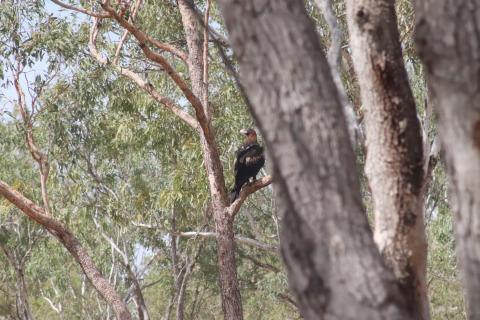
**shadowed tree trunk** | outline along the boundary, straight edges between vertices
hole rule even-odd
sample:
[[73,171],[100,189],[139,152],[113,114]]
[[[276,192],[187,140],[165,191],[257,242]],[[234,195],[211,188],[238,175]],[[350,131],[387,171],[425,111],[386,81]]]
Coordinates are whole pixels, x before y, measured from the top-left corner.
[[283,216],[283,228],[281,238],[282,253],[287,267],[290,286],[296,297],[303,317],[307,319],[411,319],[404,300],[392,274],[383,263],[373,240],[362,203],[356,169],[355,160],[339,98],[313,24],[308,17],[302,1],[274,0],[251,0],[240,1],[222,0],[220,4],[234,50],[239,62],[241,82],[252,105],[252,110],[268,147],[274,172],[278,209]]
[[426,283],[426,267],[427,249],[423,213],[423,145],[420,124],[417,116],[414,98],[409,85],[407,73],[404,66],[395,10],[395,0],[347,0],[347,17],[354,65],[361,91],[362,104],[365,109],[366,157],[365,169],[373,197],[375,218],[374,238],[387,264],[393,271],[407,300],[408,305],[416,319],[429,319],[429,313]]
[[480,6],[478,1],[461,0],[453,1],[440,0],[436,1],[428,0],[421,1],[417,0],[415,4],[416,14],[416,40],[419,53],[426,67],[429,87],[437,113],[439,132],[445,154],[450,183],[452,206],[455,216],[455,223],[457,258],[461,271],[466,292],[468,319],[480,319],[480,246],[480,78]]

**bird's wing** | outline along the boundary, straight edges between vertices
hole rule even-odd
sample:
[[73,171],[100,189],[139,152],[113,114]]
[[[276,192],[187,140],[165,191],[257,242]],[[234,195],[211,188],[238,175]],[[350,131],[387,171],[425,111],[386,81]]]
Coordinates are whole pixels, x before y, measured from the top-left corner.
[[235,173],[236,174],[241,166],[245,164],[245,154],[251,149],[253,145],[242,145],[236,152],[236,157],[234,165],[234,169]]
[[263,147],[257,144],[251,144],[253,145],[243,146],[237,151],[237,155],[235,165],[235,172],[236,172],[242,167],[240,166],[248,165],[259,160],[264,157],[263,156]]

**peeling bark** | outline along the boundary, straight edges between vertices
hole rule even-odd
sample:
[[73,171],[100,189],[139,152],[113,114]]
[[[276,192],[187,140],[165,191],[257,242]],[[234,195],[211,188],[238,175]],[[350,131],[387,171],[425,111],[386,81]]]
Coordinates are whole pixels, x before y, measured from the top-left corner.
[[367,150],[365,170],[372,193],[375,217],[374,239],[387,264],[393,271],[400,284],[404,295],[415,319],[429,319],[429,312],[426,282],[426,269],[427,245],[424,227],[423,206],[423,145],[420,124],[417,116],[414,98],[409,85],[407,73],[404,66],[396,17],[394,0],[347,0],[347,13],[353,60],[361,91],[362,104],[365,109],[366,146]]
[[273,167],[275,188],[279,211],[283,216],[283,228],[281,236],[282,253],[287,267],[290,287],[295,295],[302,315],[306,319],[411,319],[404,300],[392,274],[384,265],[373,240],[362,205],[354,155],[340,101],[313,24],[310,20],[301,1],[275,0],[247,0],[241,1],[223,0],[219,1],[241,71],[240,78],[257,121],[267,145]]
[[451,204],[455,217],[456,251],[466,293],[468,319],[480,319],[480,242],[480,81],[480,6],[478,1],[466,0],[449,1],[415,0],[416,16],[416,40],[418,51],[426,67],[430,92],[435,102],[434,106],[438,117],[439,134],[445,155],[451,192]]

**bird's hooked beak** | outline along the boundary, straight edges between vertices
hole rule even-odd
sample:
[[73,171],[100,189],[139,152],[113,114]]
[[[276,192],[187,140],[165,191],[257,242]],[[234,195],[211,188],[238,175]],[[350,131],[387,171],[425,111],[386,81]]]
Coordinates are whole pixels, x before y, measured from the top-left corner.
[[240,134],[247,135],[248,134],[248,130],[244,129],[242,129],[241,131],[240,129]]

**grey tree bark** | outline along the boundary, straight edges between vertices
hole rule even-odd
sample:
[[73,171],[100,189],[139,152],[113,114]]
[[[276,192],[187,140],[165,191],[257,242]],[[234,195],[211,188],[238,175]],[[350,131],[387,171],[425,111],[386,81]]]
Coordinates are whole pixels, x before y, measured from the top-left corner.
[[466,292],[468,319],[480,319],[480,242],[480,71],[480,5],[478,1],[466,0],[449,1],[415,0],[416,16],[416,40],[419,53],[426,67],[430,92],[434,100],[438,121],[439,134],[444,152],[449,176],[451,193],[451,204],[455,217],[455,224],[457,259],[460,267]]
[[368,178],[374,204],[375,219],[374,238],[387,264],[393,271],[415,319],[429,319],[429,311],[426,281],[427,245],[425,233],[423,213],[423,159],[423,141],[414,98],[409,85],[407,73],[404,66],[395,10],[395,0],[347,0],[347,16],[353,60],[361,91],[362,106],[365,110],[366,160],[365,171]]
[[274,0],[220,0],[220,5],[240,67],[240,80],[251,104],[252,111],[262,132],[271,157],[278,209],[283,216],[283,228],[281,236],[282,254],[287,267],[290,286],[297,299],[301,313],[305,319],[411,319],[407,306],[392,274],[383,263],[374,242],[362,204],[354,156],[339,98],[313,24],[308,17],[302,1]]

